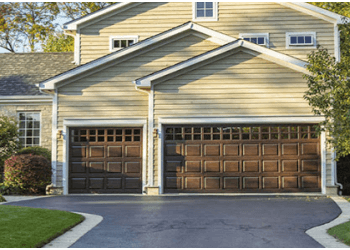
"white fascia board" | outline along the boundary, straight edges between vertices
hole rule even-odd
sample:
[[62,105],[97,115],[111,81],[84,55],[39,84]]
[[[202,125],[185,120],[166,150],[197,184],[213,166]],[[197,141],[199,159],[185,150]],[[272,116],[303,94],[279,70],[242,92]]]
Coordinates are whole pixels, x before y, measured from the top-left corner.
[[189,60],[184,62],[168,68],[157,72],[151,75],[138,79],[132,82],[138,87],[141,88],[150,88],[153,81],[191,66],[230,51],[236,48],[241,47],[246,48],[259,53],[275,58],[284,62],[292,68],[299,71],[303,73],[307,73],[306,68],[307,62],[294,58],[272,50],[262,46],[257,45],[253,43],[241,40],[237,41],[222,47]]
[[55,89],[57,83],[68,79],[74,76],[91,70],[106,63],[110,62],[116,59],[120,58],[129,54],[143,49],[151,45],[177,35],[181,33],[189,30],[193,30],[221,40],[223,44],[237,40],[237,39],[231,37],[215,31],[190,22],[189,22],[182,25],[162,34],[156,36],[147,40],[142,41],[132,46],[104,57],[95,61],[76,68],[71,70],[67,72],[40,83],[40,89]]
[[29,103],[27,104],[34,103],[52,103],[53,99],[53,97],[51,96],[0,96],[0,103]]
[[145,118],[130,118],[126,119],[120,118],[122,119],[116,118],[117,119],[111,118],[91,118],[87,119],[64,119],[63,124],[65,126],[74,127],[85,126],[92,127],[105,126],[126,127],[131,127],[137,125],[142,125],[147,124],[147,119]]
[[75,21],[73,21],[67,24],[68,25],[64,24],[64,29],[69,30],[76,30],[78,26],[93,19],[116,10],[133,3],[134,2],[121,2],[123,3],[116,4],[105,9],[103,9],[101,10],[81,18]]
[[335,13],[318,7],[307,3],[301,2],[291,2],[293,3],[287,2],[280,2],[279,4],[296,10],[316,17],[332,23],[343,24],[342,20],[344,17],[340,15]]

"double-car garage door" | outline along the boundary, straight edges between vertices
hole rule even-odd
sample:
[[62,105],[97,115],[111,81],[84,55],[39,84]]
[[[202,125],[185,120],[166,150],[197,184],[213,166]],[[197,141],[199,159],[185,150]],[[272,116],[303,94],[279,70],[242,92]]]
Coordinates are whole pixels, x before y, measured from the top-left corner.
[[[165,126],[163,174],[163,185],[165,193],[207,193],[224,192],[230,193],[239,192],[321,192],[321,174],[320,141],[313,124],[267,125],[242,125],[219,125]],[[142,193],[142,128],[71,128],[69,136],[69,193]]]
[[236,125],[208,126],[165,126],[164,171],[164,191],[167,193],[228,192],[321,192],[321,180],[320,141],[315,130],[315,126],[311,124],[301,124],[297,125]]

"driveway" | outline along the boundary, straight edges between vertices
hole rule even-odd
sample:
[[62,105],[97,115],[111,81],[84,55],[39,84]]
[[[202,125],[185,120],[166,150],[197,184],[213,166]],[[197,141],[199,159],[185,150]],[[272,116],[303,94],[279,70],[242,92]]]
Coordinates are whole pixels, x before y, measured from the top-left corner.
[[232,196],[132,196],[100,195],[72,196],[51,197],[12,203],[13,205],[55,209],[80,212],[100,215],[104,218],[102,222],[77,241],[72,247],[78,248],[127,247],[212,247],[231,247],[235,248],[252,247],[272,248],[293,247],[301,248],[312,247],[323,247],[304,233],[306,230],[333,220],[340,214],[341,210],[331,199],[324,197],[280,197],[244,196],[240,197]]

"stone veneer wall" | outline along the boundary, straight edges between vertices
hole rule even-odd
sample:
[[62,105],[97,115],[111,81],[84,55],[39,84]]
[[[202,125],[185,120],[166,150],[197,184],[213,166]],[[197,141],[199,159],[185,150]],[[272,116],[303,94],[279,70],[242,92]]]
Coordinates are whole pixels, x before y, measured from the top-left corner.
[[15,105],[0,105],[0,115],[10,116],[17,117],[17,113],[22,111],[27,112],[40,112],[41,114],[41,146],[50,150],[51,152],[52,148],[52,139],[51,141],[52,135],[52,105],[44,104],[46,105],[19,105],[13,104]]

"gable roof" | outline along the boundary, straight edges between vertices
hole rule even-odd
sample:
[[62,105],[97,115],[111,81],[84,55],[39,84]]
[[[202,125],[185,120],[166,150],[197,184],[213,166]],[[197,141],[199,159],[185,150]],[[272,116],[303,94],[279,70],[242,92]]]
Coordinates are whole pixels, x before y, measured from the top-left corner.
[[310,74],[306,69],[307,62],[285,55],[280,53],[255,44],[247,41],[242,40],[238,40],[205,53],[164,69],[138,79],[134,81],[137,88],[150,88],[153,81],[180,71],[195,65],[202,62],[212,59],[220,55],[222,55],[238,48],[243,48],[260,53],[263,57],[265,59],[290,68],[297,71],[307,74]]
[[[345,17],[330,11],[321,8],[307,3],[297,2],[278,2],[278,4],[288,7],[307,14],[312,15],[332,23],[343,24],[342,19]],[[77,30],[79,25],[82,25],[99,17],[110,14],[117,10],[123,11],[123,7],[130,7],[124,10],[134,7],[130,4],[134,4],[138,5],[143,3],[141,2],[136,3],[134,2],[123,2],[121,3],[117,3],[104,8],[97,11],[89,14],[77,19],[71,21],[64,24],[64,29],[71,30]]]
[[65,52],[63,53],[0,53],[0,96],[15,96],[44,95],[35,84],[36,84],[48,78],[76,67],[76,65],[72,63],[73,59],[73,52]]
[[140,42],[134,44],[129,47],[117,51],[80,66],[74,69],[53,77],[44,81],[40,83],[40,89],[56,89],[56,84],[69,79],[75,76],[89,71],[95,68],[113,61],[119,59],[119,60],[133,53],[141,50],[156,44],[162,41],[170,38],[175,37],[184,32],[192,30],[209,36],[213,38],[212,40],[217,43],[222,45],[236,40],[238,40],[229,36],[194,23],[188,22],[181,25],[149,38]]

